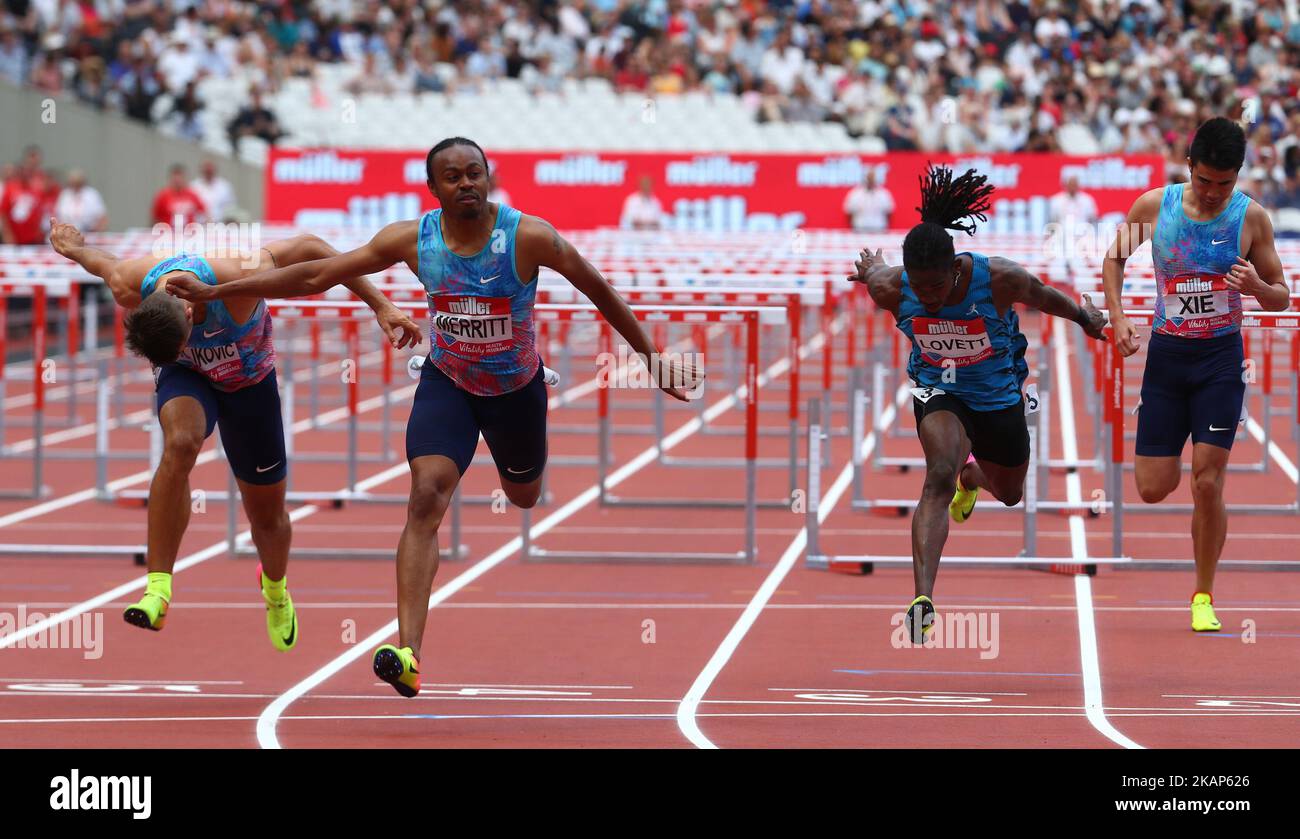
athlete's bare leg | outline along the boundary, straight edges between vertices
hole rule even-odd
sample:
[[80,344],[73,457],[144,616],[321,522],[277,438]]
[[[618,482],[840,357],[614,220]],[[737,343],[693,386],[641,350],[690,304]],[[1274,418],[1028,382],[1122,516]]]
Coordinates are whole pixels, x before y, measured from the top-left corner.
[[410,647],[418,660],[428,614],[428,600],[432,583],[439,565],[438,529],[460,477],[455,462],[441,454],[413,458],[410,463],[412,481],[406,522],[397,551],[399,646]]
[[1195,443],[1193,447],[1192,470],[1192,489],[1193,499],[1192,534],[1196,573],[1196,591],[1211,593],[1216,569],[1226,539],[1227,515],[1223,492],[1230,450],[1207,443]]

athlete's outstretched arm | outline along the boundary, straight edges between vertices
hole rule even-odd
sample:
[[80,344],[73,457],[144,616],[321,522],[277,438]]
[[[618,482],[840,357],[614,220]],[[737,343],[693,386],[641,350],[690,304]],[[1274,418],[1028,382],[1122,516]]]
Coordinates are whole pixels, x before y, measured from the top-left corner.
[[1081,326],[1087,335],[1095,339],[1106,340],[1103,331],[1106,324],[1106,316],[1093,305],[1089,296],[1084,294],[1082,306],[1060,291],[1045,284],[1037,277],[1012,260],[992,256],[989,260],[989,268],[994,299],[999,308],[1018,302],[1049,315],[1073,321]]
[[59,222],[53,215],[50,219],[50,244],[57,253],[78,263],[88,272],[103,279],[118,304],[127,308],[138,306],[141,301],[139,289],[148,267],[142,265],[146,260],[124,260],[108,252],[86,246],[81,232],[73,225]]
[[168,291],[184,299],[196,302],[236,297],[285,298],[317,294],[356,278],[383,270],[405,259],[415,252],[417,221],[405,221],[387,225],[366,244],[348,252],[257,273],[245,278],[212,286],[187,278],[167,283]]
[[1265,310],[1280,311],[1289,308],[1290,294],[1280,258],[1276,251],[1271,220],[1265,210],[1258,203],[1250,202],[1245,222],[1252,230],[1252,244],[1246,258],[1239,257],[1224,279],[1229,287],[1243,294],[1254,296]]
[[1149,239],[1159,212],[1163,191],[1163,187],[1150,190],[1138,198],[1131,207],[1125,222],[1117,231],[1116,236],[1104,258],[1102,267],[1103,285],[1106,301],[1115,338],[1115,345],[1121,356],[1130,356],[1139,349],[1139,335],[1136,327],[1123,312],[1122,293],[1124,268],[1126,261],[1142,243]]
[[[526,261],[550,268],[561,274],[592,302],[611,326],[616,330],[654,371],[657,367],[650,362],[658,356],[659,350],[645,332],[626,302],[595,268],[547,222],[534,216],[524,216],[520,221],[517,238],[517,247],[521,247]],[[657,383],[665,392],[682,401],[689,401],[684,390],[692,390],[705,374],[678,360],[668,359],[666,363],[668,378]],[[684,387],[676,387],[673,383],[685,383]]]
[[855,262],[856,272],[848,276],[847,280],[865,284],[872,299],[877,307],[897,316],[901,295],[901,267],[888,265],[885,261],[882,250],[878,248],[874,255],[864,248],[860,253],[859,258]]

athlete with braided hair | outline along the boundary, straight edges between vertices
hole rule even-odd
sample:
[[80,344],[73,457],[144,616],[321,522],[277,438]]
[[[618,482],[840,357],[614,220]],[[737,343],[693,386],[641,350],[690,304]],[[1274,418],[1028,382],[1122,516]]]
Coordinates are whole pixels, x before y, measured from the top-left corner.
[[1014,261],[973,252],[956,253],[948,229],[974,234],[976,219],[984,221],[993,187],[973,169],[954,179],[951,168],[930,166],[921,181],[921,223],[911,229],[903,242],[903,266],[887,266],[879,249],[873,254],[863,249],[848,280],[865,283],[876,305],[894,315],[897,327],[913,342],[907,373],[914,382],[914,410],[927,468],[922,494],[911,523],[916,597],[909,606],[905,620],[913,643],[922,643],[934,623],[933,591],[950,518],[961,524],[972,514],[979,489],[985,489],[1008,507],[1021,501],[1030,452],[1022,387],[1029,371],[1024,356],[1028,341],[1020,331],[1014,303],[1078,323],[1090,337],[1103,341],[1104,316],[1085,295],[1082,306],[1045,284]]

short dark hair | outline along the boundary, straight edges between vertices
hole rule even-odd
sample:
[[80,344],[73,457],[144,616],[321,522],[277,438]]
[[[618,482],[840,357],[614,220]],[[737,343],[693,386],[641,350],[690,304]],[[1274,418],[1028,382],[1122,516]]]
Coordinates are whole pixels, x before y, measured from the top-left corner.
[[1198,127],[1188,151],[1188,157],[1192,165],[1202,163],[1213,169],[1227,171],[1238,171],[1244,163],[1246,150],[1246,139],[1244,129],[1236,122],[1224,117],[1216,117],[1205,121]]
[[953,242],[946,230],[962,230],[973,236],[975,222],[961,223],[967,217],[986,220],[985,211],[990,208],[989,197],[995,189],[986,183],[988,177],[970,169],[954,180],[951,168],[929,165],[926,173],[921,179],[921,206],[917,208],[923,221],[910,230],[903,243],[903,260],[905,269],[910,271],[948,268],[955,257]]
[[134,354],[145,358],[156,366],[175,362],[180,355],[187,336],[185,306],[182,301],[163,291],[155,291],[123,319],[126,347]]
[[489,168],[487,163],[486,156],[481,147],[475,142],[467,138],[457,136],[447,138],[441,141],[430,150],[426,158],[426,174],[429,181],[434,180],[432,166],[434,158],[439,152],[456,145],[470,146],[477,149],[483,160],[485,170]]

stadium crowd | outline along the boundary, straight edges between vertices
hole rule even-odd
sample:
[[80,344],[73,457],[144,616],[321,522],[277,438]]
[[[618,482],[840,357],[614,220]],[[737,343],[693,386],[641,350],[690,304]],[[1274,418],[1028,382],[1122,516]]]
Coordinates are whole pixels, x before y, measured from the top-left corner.
[[1300,207],[1300,17],[1295,0],[1088,0],[1082,2],[966,0],[587,0],[559,3],[549,0],[310,0],[0,0],[0,77],[147,121],[174,120],[180,134],[197,140],[202,102],[197,83],[208,75],[243,81],[249,99],[227,127],[232,143],[249,133],[273,142],[290,131],[261,100],[290,77],[313,78],[321,61],[354,67],[347,89],[358,95],[404,91],[470,96],[501,78],[516,78],[538,92],[559,91],[565,78],[603,77],[619,90],[664,97],[695,90],[740,97],[758,121],[836,121],[852,136],[879,136],[890,150],[974,152],[1158,153],[1165,158],[1170,179],[1183,177],[1187,142],[1196,125],[1210,116],[1229,115],[1248,123],[1250,145],[1240,187],[1271,207]]

